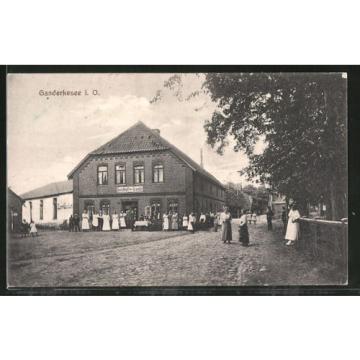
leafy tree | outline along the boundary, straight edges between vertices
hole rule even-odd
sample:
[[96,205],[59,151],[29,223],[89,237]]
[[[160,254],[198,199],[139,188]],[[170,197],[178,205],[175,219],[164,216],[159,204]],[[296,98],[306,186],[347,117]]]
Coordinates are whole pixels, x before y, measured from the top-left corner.
[[[217,102],[219,108],[205,124],[209,143],[221,154],[228,143],[227,139],[230,135],[236,140],[235,151],[243,150],[249,156],[250,164],[243,172],[251,179],[260,178],[261,182],[269,184],[278,191],[303,203],[316,202],[322,199],[329,205],[331,218],[335,219],[345,215],[346,172],[346,83],[341,74],[285,74],[245,73],[247,74],[211,73],[206,75],[203,87],[208,91],[213,101]],[[262,154],[255,154],[254,147],[260,136],[264,136],[267,146]]]
[[[330,210],[329,217],[335,219],[346,216],[347,176],[346,111],[346,81],[340,73],[206,73],[202,87],[188,95],[184,94],[181,74],[175,74],[164,85],[172,91],[180,101],[186,101],[201,93],[206,93],[217,105],[217,109],[204,125],[208,143],[221,154],[228,145],[230,136],[235,140],[234,151],[244,151],[249,159],[249,166],[242,171],[248,178],[271,186],[273,190],[294,199],[306,208],[306,204],[324,202]],[[266,142],[265,150],[260,154],[255,152],[255,146],[261,137]]]

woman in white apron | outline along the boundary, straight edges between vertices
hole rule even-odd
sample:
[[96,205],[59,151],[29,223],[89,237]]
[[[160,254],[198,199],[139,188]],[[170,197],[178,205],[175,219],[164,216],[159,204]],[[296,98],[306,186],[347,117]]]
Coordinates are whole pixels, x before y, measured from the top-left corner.
[[103,222],[102,231],[109,231],[111,230],[110,223],[110,215],[108,214],[103,214]]
[[168,231],[169,229],[169,218],[167,214],[165,213],[164,212],[163,219],[163,231]]
[[299,237],[299,224],[300,214],[298,210],[297,205],[294,203],[292,206],[290,211],[288,215],[288,221],[286,233],[285,238],[287,241],[286,245],[293,245],[295,241],[297,241]]
[[86,210],[85,209],[82,215],[82,222],[81,227],[82,231],[88,231],[90,230],[89,223],[89,218],[88,214]]
[[115,211],[113,215],[112,216],[112,230],[117,230],[115,231],[119,230],[119,216],[116,211]]
[[189,216],[189,220],[187,230],[193,233],[195,232],[195,230],[196,216],[192,212]]
[[185,214],[182,219],[182,227],[185,229],[187,229],[188,225],[188,218],[186,214]]
[[171,229],[174,230],[178,230],[178,214],[175,212],[172,216],[171,222],[172,221]]
[[97,231],[98,229],[99,222],[98,221],[98,215],[95,210],[93,214],[92,225],[92,229],[93,231]]
[[122,228],[126,228],[125,213],[122,211],[121,210],[120,217],[120,227]]

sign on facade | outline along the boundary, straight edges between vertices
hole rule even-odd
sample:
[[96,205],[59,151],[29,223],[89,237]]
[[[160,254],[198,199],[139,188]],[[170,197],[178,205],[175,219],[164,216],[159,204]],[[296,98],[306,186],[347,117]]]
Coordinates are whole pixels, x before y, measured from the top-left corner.
[[121,187],[117,187],[117,193],[136,193],[143,192],[143,186],[119,186]]

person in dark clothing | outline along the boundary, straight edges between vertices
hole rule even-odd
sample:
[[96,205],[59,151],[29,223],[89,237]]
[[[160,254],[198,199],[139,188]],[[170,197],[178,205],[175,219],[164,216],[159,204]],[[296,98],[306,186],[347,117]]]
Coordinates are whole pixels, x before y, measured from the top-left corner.
[[79,222],[80,224],[80,219],[77,213],[74,214],[73,222],[74,226],[74,230],[75,232],[79,231],[80,233],[80,229]]
[[71,213],[69,220],[69,232],[73,232],[74,230],[74,219],[72,214]]
[[283,229],[284,233],[286,231],[288,219],[287,212],[285,206],[282,207],[282,212],[281,217],[283,224],[284,228]]
[[268,208],[266,212],[267,222],[268,226],[268,230],[272,230],[273,229],[272,224],[273,212],[270,206],[268,206]]
[[247,223],[247,215],[244,210],[241,210],[241,214],[239,226],[239,242],[240,242],[242,246],[249,246],[249,233]]

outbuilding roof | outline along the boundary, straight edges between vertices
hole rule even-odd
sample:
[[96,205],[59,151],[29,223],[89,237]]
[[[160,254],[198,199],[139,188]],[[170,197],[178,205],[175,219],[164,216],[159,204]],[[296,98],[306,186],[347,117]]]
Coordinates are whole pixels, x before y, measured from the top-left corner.
[[191,169],[208,178],[220,186],[224,188],[223,184],[219,181],[211,174],[193,160],[187,155],[169,142],[160,135],[157,130],[153,130],[148,127],[142,122],[138,121],[137,123],[116,137],[100,147],[91,152],[69,173],[68,178],[71,179],[74,174],[91,156],[138,152],[150,151],[169,150],[190,167]]
[[56,182],[48,184],[25,193],[21,195],[22,199],[27,200],[31,199],[49,197],[67,193],[71,193],[73,190],[73,181],[71,180],[65,180],[67,181]]

